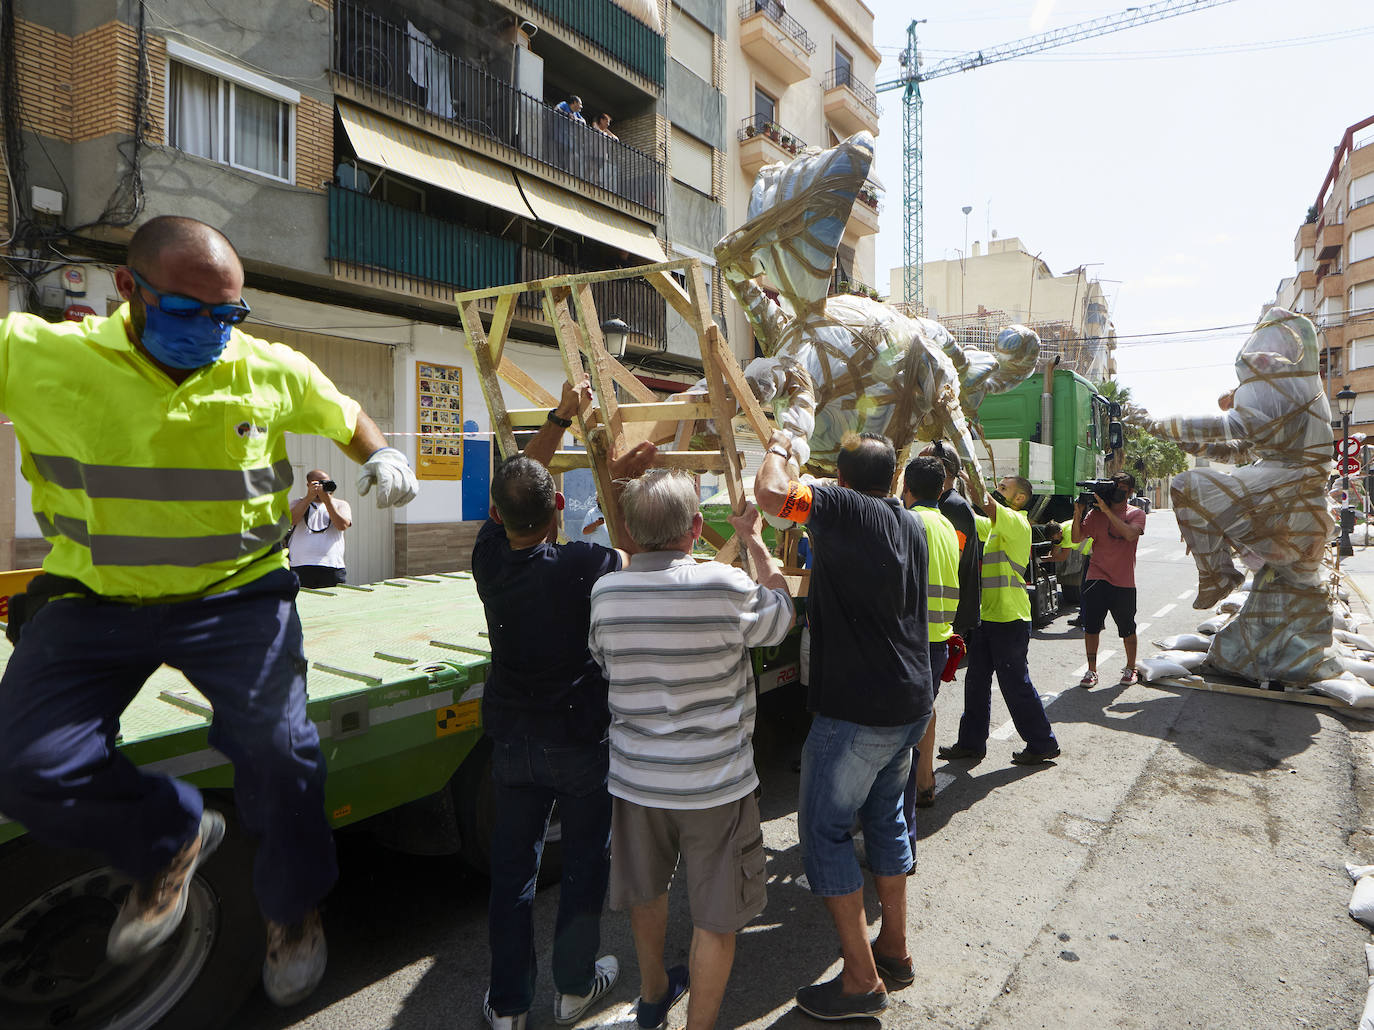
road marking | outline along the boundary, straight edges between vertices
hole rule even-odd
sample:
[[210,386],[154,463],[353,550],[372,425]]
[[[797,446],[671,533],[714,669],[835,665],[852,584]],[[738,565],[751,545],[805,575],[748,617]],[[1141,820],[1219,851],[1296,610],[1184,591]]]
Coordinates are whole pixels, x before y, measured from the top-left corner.
[[1193,595],[1193,591],[1191,589],[1185,591],[1178,596],[1178,600],[1182,601],[1189,599]]
[[1149,548],[1142,549],[1137,552],[1137,558],[1144,557],[1149,555],[1155,552],[1156,548],[1151,547]]
[[1137,635],[1145,632],[1151,627],[1151,623],[1145,622],[1147,623],[1137,623],[1136,630]]
[[1176,607],[1176,603],[1170,603],[1165,605],[1152,615],[1151,618],[1162,618],[1170,612]]
[[[1009,720],[990,734],[990,738],[1001,741],[1009,740],[1015,732],[1014,720]],[[1056,692],[1039,695],[1043,706],[1047,708],[1063,694]],[[1109,649],[1098,653],[1098,665],[1114,656],[1119,652]],[[1087,670],[1086,663],[1075,674],[1080,679]]]

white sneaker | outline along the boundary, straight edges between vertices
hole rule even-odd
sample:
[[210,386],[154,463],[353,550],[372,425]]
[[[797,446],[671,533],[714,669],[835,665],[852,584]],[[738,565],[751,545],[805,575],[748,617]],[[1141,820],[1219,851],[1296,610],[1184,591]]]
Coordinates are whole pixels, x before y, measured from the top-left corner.
[[303,1000],[316,988],[323,976],[327,962],[327,946],[317,910],[311,910],[298,925],[289,926],[268,920],[268,947],[262,975],[264,988],[268,996],[276,1005],[285,1007]]
[[484,996],[482,1009],[484,1018],[493,1030],[525,1030],[527,1023],[527,1013],[523,1013],[513,1016],[500,1016],[495,1013],[490,1003],[489,990]]
[[595,964],[595,978],[590,992],[584,995],[566,995],[555,992],[554,1007],[554,1021],[561,1025],[575,1024],[591,1007],[600,998],[610,991],[618,979],[619,965],[615,956],[609,955],[597,960]]

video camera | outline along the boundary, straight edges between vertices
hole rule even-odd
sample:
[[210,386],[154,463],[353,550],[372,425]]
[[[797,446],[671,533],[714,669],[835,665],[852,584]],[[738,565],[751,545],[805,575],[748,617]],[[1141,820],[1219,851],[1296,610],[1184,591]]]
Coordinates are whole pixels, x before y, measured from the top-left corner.
[[1077,486],[1083,490],[1075,503],[1091,508],[1095,507],[1094,496],[1100,497],[1110,505],[1116,502],[1116,493],[1120,485],[1115,479],[1096,479],[1075,482]]

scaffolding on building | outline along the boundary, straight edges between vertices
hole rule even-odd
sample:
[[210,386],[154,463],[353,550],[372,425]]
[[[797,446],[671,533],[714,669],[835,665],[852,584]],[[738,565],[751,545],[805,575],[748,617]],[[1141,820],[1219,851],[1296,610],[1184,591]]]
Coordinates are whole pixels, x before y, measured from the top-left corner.
[[[1111,342],[1108,338],[1085,335],[1070,322],[1061,320],[1028,322],[1041,340],[1041,361],[1051,360],[1057,355],[1060,359],[1059,367],[1071,370],[1096,383],[1108,377]],[[950,315],[937,319],[955,338],[961,346],[992,352],[1000,332],[1019,322],[1004,310],[984,308],[981,304],[977,312],[964,315]],[[906,314],[913,315],[914,307],[901,303],[893,303],[894,307]]]

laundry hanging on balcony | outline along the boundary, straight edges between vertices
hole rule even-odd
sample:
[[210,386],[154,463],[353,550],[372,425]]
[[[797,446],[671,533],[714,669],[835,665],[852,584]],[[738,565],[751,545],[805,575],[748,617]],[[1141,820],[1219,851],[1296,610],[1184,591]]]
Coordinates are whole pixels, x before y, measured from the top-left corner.
[[451,90],[450,57],[436,49],[428,36],[407,19],[406,26],[408,41],[408,75],[415,84],[426,89],[425,109],[445,119],[454,117]]
[[632,16],[650,27],[656,32],[662,34],[663,30],[657,3],[652,0],[613,0],[614,3]]

